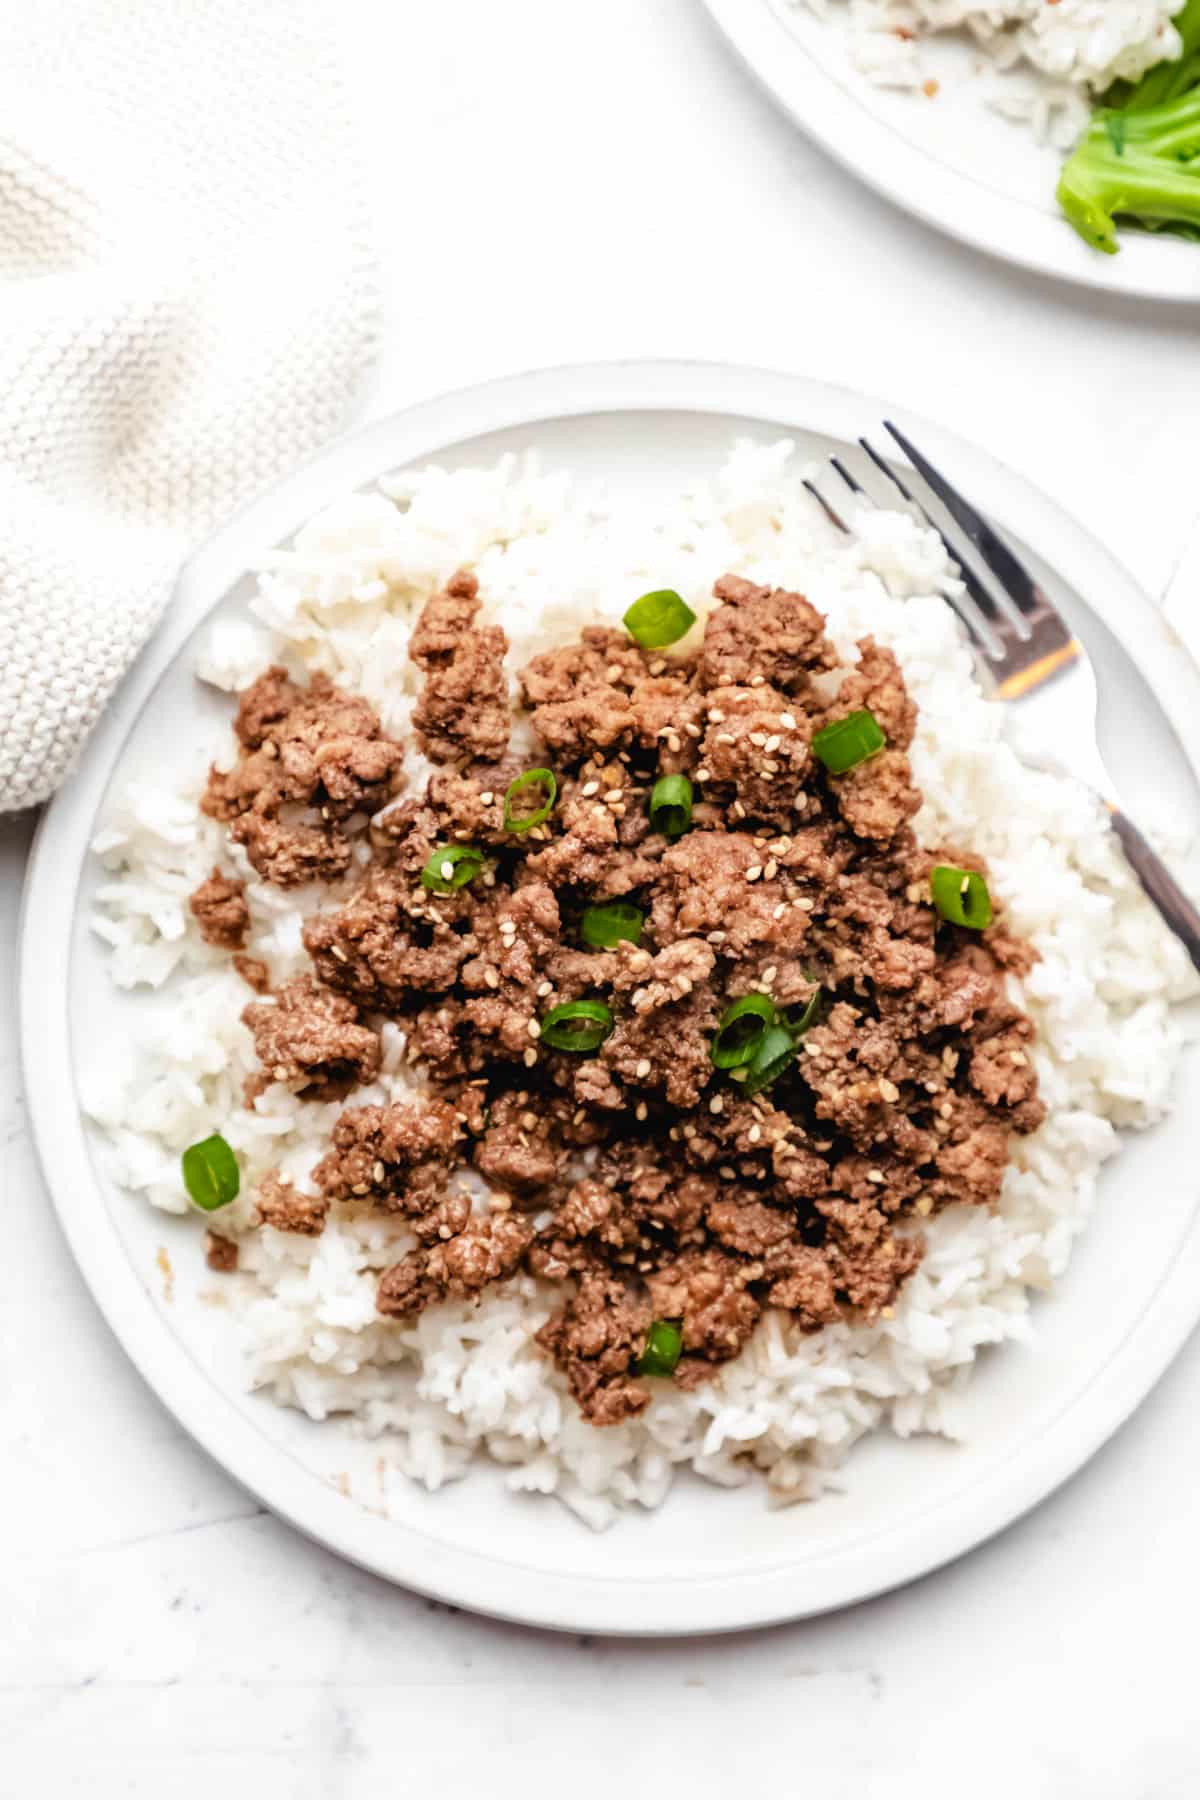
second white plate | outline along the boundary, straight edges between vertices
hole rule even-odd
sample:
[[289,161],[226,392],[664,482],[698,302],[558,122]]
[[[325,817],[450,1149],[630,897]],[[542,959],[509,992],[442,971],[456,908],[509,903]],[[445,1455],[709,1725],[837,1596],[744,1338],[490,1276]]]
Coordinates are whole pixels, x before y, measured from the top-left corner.
[[719,29],[757,79],[802,130],[865,183],[902,208],[973,247],[1035,271],[1099,289],[1175,302],[1200,299],[1200,247],[1171,237],[1127,231],[1120,254],[1109,257],[1086,246],[1061,215],[1054,199],[1061,154],[1037,143],[1029,130],[999,117],[984,104],[981,79],[972,75],[967,53],[947,55],[951,76],[940,84],[936,99],[874,87],[848,60],[842,29],[782,0],[702,0]]
[[[88,930],[89,842],[111,787],[138,761],[189,767],[204,720],[218,705],[191,676],[192,637],[214,610],[242,605],[248,567],[333,497],[405,464],[477,464],[511,448],[536,447],[548,463],[638,497],[715,472],[734,436],[793,437],[814,458],[845,447],[886,410],[881,402],[793,377],[696,365],[634,364],[547,371],[451,395],[383,422],[328,451],[234,520],[187,570],[168,618],[101,724],[77,773],[52,806],[39,834],[26,894],[21,947],[22,1044],[31,1121],[54,1203],[81,1271],[132,1360],[177,1419],[242,1484],[303,1531],[378,1574],[461,1605],[555,1628],[645,1633],[727,1630],[821,1611],[908,1580],[969,1549],[1043,1497],[1087,1458],[1149,1390],[1200,1314],[1200,1251],[1191,1120],[1200,1104],[1200,1065],[1189,1063],[1171,1122],[1134,1140],[1108,1174],[1097,1214],[1058,1293],[1036,1308],[1037,1343],[983,1360],[971,1391],[965,1445],[879,1437],[854,1453],[840,1491],[813,1507],[771,1512],[757,1483],[732,1493],[683,1480],[660,1513],[630,1517],[597,1537],[554,1503],[513,1496],[489,1466],[437,1494],[408,1489],[391,1519],[380,1514],[375,1450],[336,1419],[320,1426],[242,1390],[228,1314],[202,1300],[212,1287],[194,1220],[169,1218],[103,1183],[93,1164],[77,1095],[77,1069],[122,1032],[123,1008],[109,986],[103,949]],[[1036,553],[1035,568],[1066,599],[1121,706],[1106,745],[1118,770],[1141,767],[1175,817],[1200,821],[1195,765],[1181,748],[1200,713],[1200,677],[1129,577],[1052,503],[981,453],[902,413],[896,415],[981,505]]]

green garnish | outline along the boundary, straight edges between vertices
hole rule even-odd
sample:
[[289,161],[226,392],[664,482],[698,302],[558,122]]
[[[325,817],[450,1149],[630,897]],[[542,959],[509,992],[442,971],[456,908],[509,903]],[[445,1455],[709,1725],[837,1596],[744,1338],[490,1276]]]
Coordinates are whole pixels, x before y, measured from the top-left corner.
[[579,1000],[562,1004],[548,1012],[540,1023],[540,1039],[550,1047],[575,1053],[588,1053],[598,1048],[614,1029],[614,1015],[607,1005],[599,1001]]
[[747,1068],[741,1090],[748,1095],[753,1095],[775,1082],[795,1059],[797,1052],[796,1040],[791,1031],[781,1025],[773,1025],[764,1032],[757,1045],[754,1055]]
[[1181,57],[1155,65],[1136,84],[1118,83],[1109,91],[1062,170],[1057,199],[1070,222],[1087,243],[1109,255],[1119,251],[1117,218],[1150,230],[1165,230],[1187,237],[1200,236],[1200,130],[1200,0],[1188,0],[1172,22],[1183,40]]
[[883,750],[887,740],[874,715],[869,709],[861,709],[823,728],[812,736],[811,746],[813,753],[832,775],[844,774]]
[[218,1133],[187,1147],[182,1155],[181,1162],[184,1185],[193,1204],[206,1213],[215,1212],[235,1200],[240,1190],[240,1172],[234,1152],[226,1140]]
[[[523,833],[538,825],[550,816],[557,798],[557,782],[554,773],[545,767],[526,770],[507,787],[504,803],[504,828],[510,832]],[[545,795],[544,801],[530,811],[523,810],[524,803],[518,808],[518,798],[530,787]]]
[[993,910],[990,894],[985,879],[979,873],[946,865],[939,865],[933,869],[930,879],[931,894],[934,905],[941,917],[951,923],[977,930],[984,930],[992,922]]
[[463,844],[437,846],[422,871],[420,878],[422,885],[428,890],[444,894],[459,890],[473,880],[483,869],[485,859],[482,852],[474,846]]
[[720,1069],[733,1069],[751,1062],[766,1032],[777,1022],[777,1011],[774,1003],[767,995],[755,992],[740,997],[727,1008],[721,1019],[710,1049],[710,1056],[714,1066]]
[[655,783],[650,796],[649,813],[651,828],[673,840],[684,834],[692,824],[693,787],[687,776],[679,774],[661,776]]
[[640,943],[644,921],[643,912],[628,902],[615,901],[589,907],[583,913],[580,924],[580,935],[583,943],[592,949],[610,949],[623,940],[636,945]]
[[648,1328],[644,1349],[637,1363],[637,1372],[645,1376],[670,1378],[673,1374],[680,1359],[683,1340],[682,1327],[678,1322],[663,1320],[654,1320]]
[[625,612],[623,621],[627,629],[641,647],[651,649],[668,646],[684,636],[696,621],[696,615],[677,592],[668,589],[652,591],[640,597]]
[[798,1017],[793,1019],[791,1015],[795,1008],[788,1009],[786,1016],[788,1028],[796,1038],[801,1036],[815,1024],[820,1016],[823,994],[822,988],[818,985],[800,1011]]

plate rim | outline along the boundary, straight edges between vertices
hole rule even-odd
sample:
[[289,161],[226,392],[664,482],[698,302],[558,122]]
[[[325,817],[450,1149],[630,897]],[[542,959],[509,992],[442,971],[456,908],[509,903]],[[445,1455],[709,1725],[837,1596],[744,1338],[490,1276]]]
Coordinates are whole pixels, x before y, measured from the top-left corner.
[[[647,1636],[734,1631],[818,1614],[893,1589],[954,1560],[1024,1514],[1081,1467],[1149,1392],[1200,1318],[1200,1206],[1182,1236],[1176,1260],[1124,1341],[1069,1406],[1053,1444],[1027,1442],[984,1493],[946,1522],[827,1557],[819,1570],[722,1572],[686,1582],[549,1574],[532,1586],[517,1579],[513,1564],[432,1539],[415,1527],[374,1517],[313,1479],[297,1482],[290,1459],[230,1403],[214,1418],[209,1384],[141,1286],[114,1232],[96,1233],[87,1195],[94,1186],[70,1070],[67,943],[96,807],[146,700],[205,612],[244,574],[255,550],[278,542],[337,492],[490,432],[598,412],[692,412],[757,422],[851,439],[881,407],[872,397],[799,376],[722,364],[633,360],[546,368],[460,389],[390,415],[329,446],[235,515],[183,568],[170,611],[100,722],[75,773],[47,810],[37,830],[24,888],[18,939],[19,1043],[32,1138],[60,1226],[93,1299],[139,1373],[168,1410],[229,1475],[287,1522],[350,1561],[412,1589],[489,1615],[553,1629]],[[1158,610],[1110,554],[1065,512],[1020,476],[917,414],[886,408],[955,468],[978,501],[1043,553],[1077,590],[1106,596],[1095,608],[1148,681],[1199,780],[1200,750],[1189,751],[1183,727],[1200,709],[1200,675]]]
[[932,156],[861,103],[818,65],[767,0],[700,0],[718,32],[756,82],[808,139],[891,205],[989,257],[1090,290],[1176,304],[1200,301],[1200,259],[1194,246],[1166,236],[1130,233],[1117,256],[1091,251],[1063,219],[1027,206],[1010,195],[989,193],[988,231],[979,226],[979,188],[966,176]]

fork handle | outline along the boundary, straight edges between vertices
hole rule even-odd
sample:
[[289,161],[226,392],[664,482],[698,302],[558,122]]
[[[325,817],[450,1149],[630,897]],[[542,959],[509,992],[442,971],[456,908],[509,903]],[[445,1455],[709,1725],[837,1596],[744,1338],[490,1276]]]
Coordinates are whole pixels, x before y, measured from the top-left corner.
[[1171,930],[1182,943],[1195,967],[1200,971],[1200,913],[1188,898],[1138,827],[1121,810],[1112,807],[1111,824],[1121,842],[1127,858],[1147,895]]

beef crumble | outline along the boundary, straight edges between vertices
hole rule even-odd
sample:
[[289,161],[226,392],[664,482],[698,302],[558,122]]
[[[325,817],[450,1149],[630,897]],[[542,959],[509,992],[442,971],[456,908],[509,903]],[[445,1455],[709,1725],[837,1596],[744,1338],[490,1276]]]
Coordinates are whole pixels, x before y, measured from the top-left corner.
[[[372,859],[350,896],[303,927],[314,973],[245,1008],[264,1074],[316,1099],[342,1094],[379,1073],[379,1016],[398,1022],[423,1092],[392,1104],[347,1106],[305,1195],[272,1176],[259,1188],[260,1217],[284,1230],[319,1232],[332,1204],[372,1205],[403,1218],[417,1244],[379,1280],[379,1312],[401,1320],[523,1272],[566,1289],[538,1338],[593,1424],[615,1423],[644,1410],[651,1392],[639,1367],[653,1320],[678,1329],[677,1383],[697,1384],[743,1350],[765,1307],[781,1308],[800,1331],[886,1316],[922,1254],[921,1223],[946,1205],[996,1203],[1014,1138],[1042,1122],[1028,1021],[1005,992],[1006,970],[1027,971],[1034,953],[998,919],[982,933],[947,921],[931,903],[930,873],[939,862],[984,872],[977,858],[919,845],[909,823],[922,802],[907,758],[918,716],[894,655],[867,636],[846,668],[804,596],[724,576],[698,650],[672,657],[607,628],[586,626],[577,642],[534,657],[518,679],[535,748],[512,757],[504,633],[481,623],[477,580],[461,572],[425,605],[410,646],[425,683],[413,720],[420,746],[437,767],[420,795],[386,807],[371,827]],[[232,772],[213,771],[206,801],[265,876],[284,885],[349,867],[348,816],[379,807],[398,787],[400,747],[383,738],[371,708],[317,678],[306,692],[272,668],[243,697],[236,726],[243,753]],[[716,1068],[712,1047],[728,1007],[748,994],[789,1024],[791,1053],[758,1091],[745,1091],[746,1068]],[[829,774],[819,754],[821,729],[865,707],[885,733],[885,748],[845,773]],[[558,799],[546,818],[519,832],[505,818],[505,789],[532,766],[553,768]],[[651,792],[662,775],[686,775],[693,789],[690,827],[668,839],[650,819]],[[600,1010],[601,1027],[583,1054],[542,1035],[553,1008],[583,1001]],[[193,901],[202,926],[240,948],[236,902],[215,873]],[[641,932],[603,948],[582,930],[586,910],[617,899],[635,909]],[[439,854],[468,843],[482,864],[460,888],[438,892]]]

